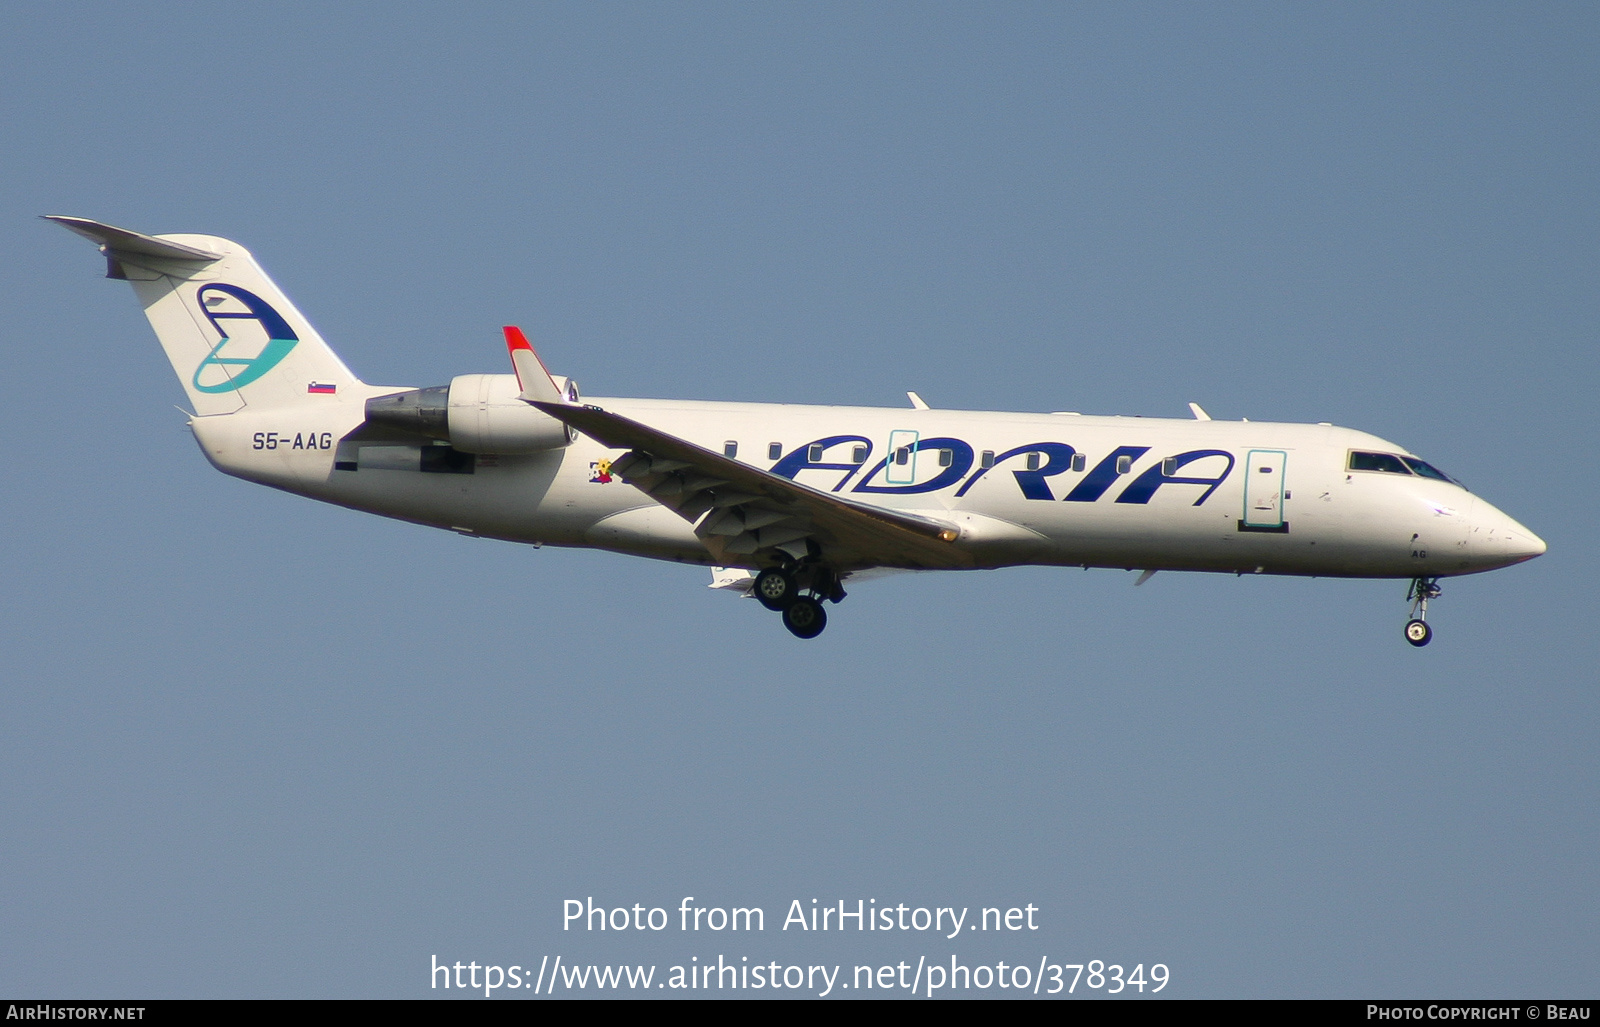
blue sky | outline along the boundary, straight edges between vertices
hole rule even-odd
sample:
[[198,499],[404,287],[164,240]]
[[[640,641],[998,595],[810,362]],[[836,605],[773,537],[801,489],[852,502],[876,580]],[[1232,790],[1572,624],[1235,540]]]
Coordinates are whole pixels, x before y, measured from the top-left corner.
[[[1600,19],[1591,5],[172,5],[162,8],[17,3],[0,12],[0,372],[12,387],[0,620],[0,993],[43,996],[423,996],[430,955],[497,964],[735,958],[856,964],[918,957],[1167,963],[1176,996],[1592,995],[1597,962],[1594,389],[1597,380]],[[1446,582],[1428,650],[1403,643],[1404,583],[1161,575],[1136,591],[1126,573],[1034,569],[894,578],[857,587],[816,643],[794,641],[759,609],[706,589],[703,572],[591,552],[537,551],[389,522],[243,484],[209,469],[173,408],[183,397],[134,301],[83,242],[33,216],[83,215],[146,232],[204,232],[242,241],[366,381],[422,386],[505,367],[499,325],[522,323],[550,365],[595,394],[902,406],[907,388],[940,406],[1181,416],[1192,399],[1218,417],[1331,422],[1370,430],[1422,454],[1546,538],[1549,555],[1505,572]],[[772,916],[793,898],[1040,908],[1041,929],[1024,938],[795,937],[576,936],[559,928],[562,899],[591,896],[609,905],[759,904]]]

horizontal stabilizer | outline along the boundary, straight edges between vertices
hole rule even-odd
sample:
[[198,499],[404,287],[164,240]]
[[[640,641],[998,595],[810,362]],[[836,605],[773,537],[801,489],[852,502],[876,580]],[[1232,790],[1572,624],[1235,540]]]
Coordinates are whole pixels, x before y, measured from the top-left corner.
[[46,215],[44,219],[52,221],[112,251],[130,254],[139,254],[183,261],[212,262],[222,259],[221,254],[118,228],[84,218]]

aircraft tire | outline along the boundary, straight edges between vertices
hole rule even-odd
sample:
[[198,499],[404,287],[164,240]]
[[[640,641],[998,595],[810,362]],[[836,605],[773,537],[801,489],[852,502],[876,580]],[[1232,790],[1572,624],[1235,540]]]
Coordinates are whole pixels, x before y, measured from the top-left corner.
[[752,594],[769,610],[782,611],[795,601],[796,593],[794,578],[783,570],[775,568],[766,568],[758,574],[752,586]]
[[824,630],[827,620],[826,612],[818,600],[809,596],[801,596],[794,599],[782,612],[782,619],[785,626],[795,636],[805,639],[814,638]]
[[1432,639],[1432,630],[1425,622],[1419,619],[1411,619],[1405,626],[1405,638],[1414,647],[1426,646]]

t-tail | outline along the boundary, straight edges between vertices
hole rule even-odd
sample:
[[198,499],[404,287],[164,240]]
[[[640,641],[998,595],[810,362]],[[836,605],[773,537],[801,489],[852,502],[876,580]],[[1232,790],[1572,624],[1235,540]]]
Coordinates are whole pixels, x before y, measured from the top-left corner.
[[258,265],[246,248],[226,239],[203,235],[150,236],[75,217],[45,216],[99,245],[107,260],[107,277],[130,282],[197,415],[210,416],[234,413],[245,408],[273,409],[306,403],[309,396],[362,392],[362,384]]

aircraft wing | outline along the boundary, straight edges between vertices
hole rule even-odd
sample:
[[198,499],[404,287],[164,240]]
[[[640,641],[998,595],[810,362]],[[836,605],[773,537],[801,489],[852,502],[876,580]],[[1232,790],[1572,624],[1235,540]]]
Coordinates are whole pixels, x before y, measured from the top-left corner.
[[611,471],[695,525],[695,533],[722,565],[760,567],[762,550],[777,550],[799,559],[817,548],[828,562],[840,570],[879,566],[919,569],[954,569],[972,566],[970,555],[951,544],[960,536],[954,525],[910,513],[858,503],[767,472],[625,417],[593,406],[538,401],[531,404],[609,447],[629,450],[611,464]]

